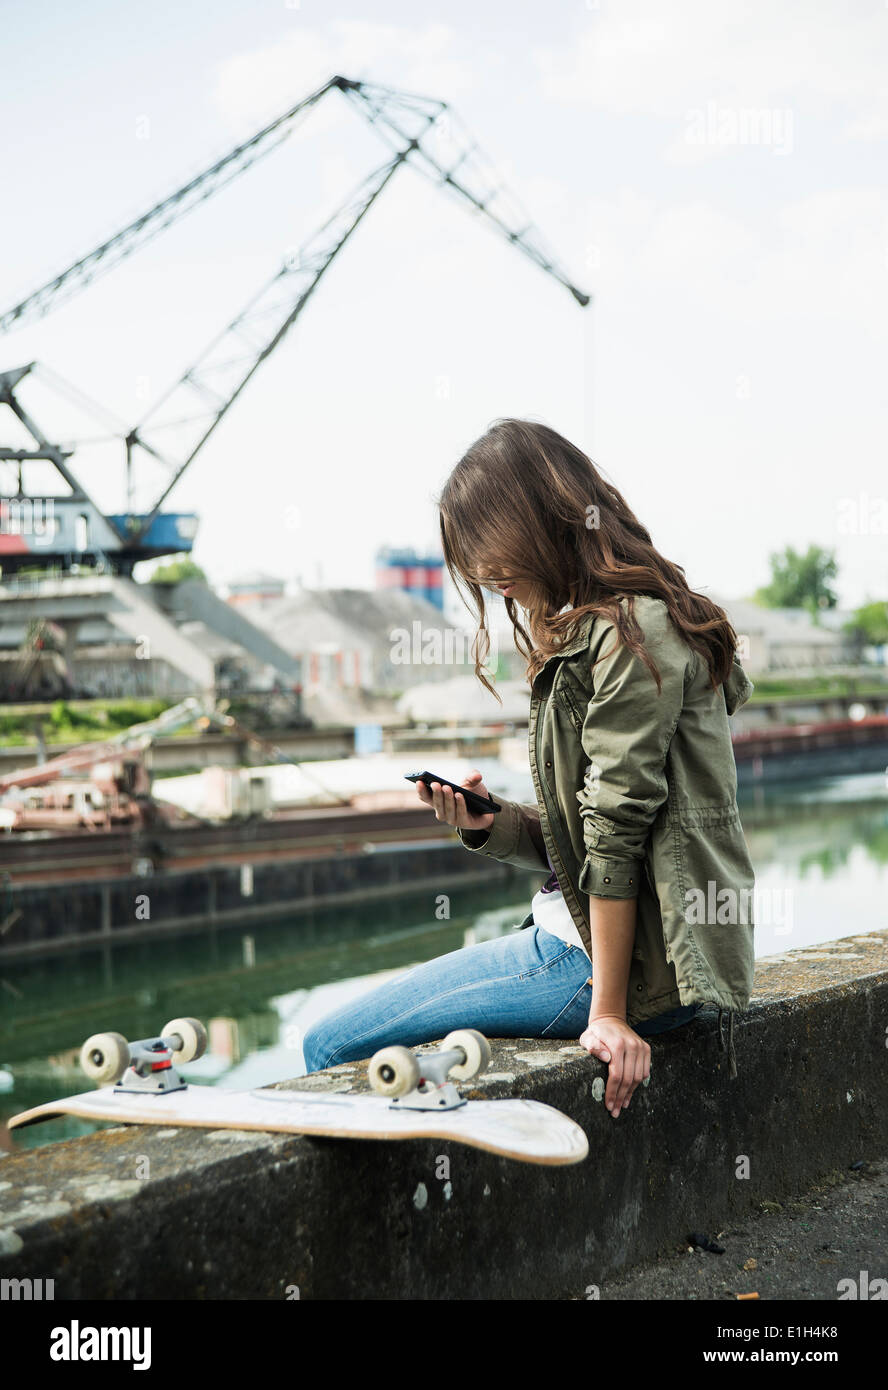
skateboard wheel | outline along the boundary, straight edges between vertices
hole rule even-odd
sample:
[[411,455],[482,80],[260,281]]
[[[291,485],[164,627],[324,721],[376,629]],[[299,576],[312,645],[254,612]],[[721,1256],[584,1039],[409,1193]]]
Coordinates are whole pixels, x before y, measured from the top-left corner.
[[454,1065],[449,1070],[451,1075],[458,1080],[470,1080],[488,1067],[491,1059],[491,1049],[486,1037],[475,1029],[460,1029],[450,1033],[443,1039],[442,1048],[445,1051],[456,1048],[462,1049],[466,1055],[465,1063]]
[[82,1069],[89,1078],[97,1082],[106,1083],[118,1080],[122,1077],[130,1061],[129,1046],[126,1039],[118,1033],[99,1033],[89,1037],[82,1046],[80,1053],[80,1064]]
[[418,1086],[420,1079],[420,1067],[417,1058],[407,1047],[393,1046],[381,1050],[374,1055],[368,1067],[368,1079],[373,1090],[382,1095],[395,1096],[406,1094]]
[[182,1047],[176,1051],[176,1062],[186,1063],[204,1055],[208,1042],[207,1032],[200,1020],[193,1018],[179,1018],[165,1024],[161,1038],[170,1038],[177,1034],[181,1039]]

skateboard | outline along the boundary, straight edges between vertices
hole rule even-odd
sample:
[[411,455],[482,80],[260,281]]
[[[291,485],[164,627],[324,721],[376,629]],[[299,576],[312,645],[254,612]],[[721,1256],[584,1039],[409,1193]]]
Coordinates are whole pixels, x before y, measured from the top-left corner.
[[115,1084],[34,1107],[8,1120],[10,1130],[64,1115],[119,1123],[283,1132],[317,1137],[373,1140],[426,1139],[450,1140],[519,1161],[548,1165],[569,1165],[585,1160],[589,1146],[584,1129],[554,1107],[529,1099],[473,1100],[462,1097],[455,1082],[470,1080],[488,1067],[491,1055],[488,1040],[476,1030],[458,1030],[447,1035],[439,1050],[416,1053],[406,1047],[388,1047],[374,1054],[367,1074],[374,1094],[348,1094],[262,1088],[245,1092],[188,1084],[181,1079],[172,1058],[183,1064],[204,1054],[208,1034],[198,1019],[186,1018],[168,1022],[159,1037],[129,1043],[118,1033],[95,1034],[84,1043],[80,1055],[81,1067],[93,1081]]

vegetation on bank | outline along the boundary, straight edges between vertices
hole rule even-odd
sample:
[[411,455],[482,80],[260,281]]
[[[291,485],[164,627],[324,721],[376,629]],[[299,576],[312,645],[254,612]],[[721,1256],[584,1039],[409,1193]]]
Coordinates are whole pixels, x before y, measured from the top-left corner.
[[[36,746],[35,724],[40,721],[47,744],[77,744],[109,738],[132,726],[157,717],[174,702],[161,699],[129,700],[96,699],[79,701],[56,701],[50,704],[24,704],[0,706],[0,745]],[[193,725],[176,731],[179,736],[193,732]]]
[[888,667],[882,674],[877,671],[855,674],[818,675],[807,677],[796,677],[780,674],[753,674],[751,678],[755,688],[749,703],[764,702],[776,698],[845,697],[856,697],[877,695],[888,695]]
[[209,586],[209,580],[204,570],[189,558],[183,557],[155,567],[150,576],[149,582],[173,585],[183,581],[195,579]]

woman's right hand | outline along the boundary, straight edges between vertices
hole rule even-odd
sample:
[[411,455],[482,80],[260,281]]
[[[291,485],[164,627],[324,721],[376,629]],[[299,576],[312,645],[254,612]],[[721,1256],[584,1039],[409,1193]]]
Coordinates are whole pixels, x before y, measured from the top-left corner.
[[[442,787],[441,783],[434,781],[427,787],[422,781],[415,784],[420,800],[434,808],[436,819],[457,828],[478,831],[488,831],[494,823],[494,812],[475,814],[467,809],[465,799],[458,793],[454,794],[450,787]],[[473,770],[460,785],[482,796],[490,796],[479,771]]]

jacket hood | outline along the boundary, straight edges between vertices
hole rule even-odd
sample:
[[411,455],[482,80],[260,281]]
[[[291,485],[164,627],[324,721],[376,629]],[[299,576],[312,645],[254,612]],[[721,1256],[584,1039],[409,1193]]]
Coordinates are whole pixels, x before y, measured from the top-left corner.
[[754,685],[747,676],[739,660],[735,654],[732,669],[723,685],[724,696],[728,715],[732,715],[746,703],[754,689]]

